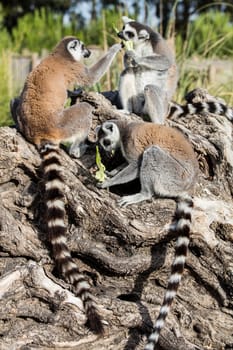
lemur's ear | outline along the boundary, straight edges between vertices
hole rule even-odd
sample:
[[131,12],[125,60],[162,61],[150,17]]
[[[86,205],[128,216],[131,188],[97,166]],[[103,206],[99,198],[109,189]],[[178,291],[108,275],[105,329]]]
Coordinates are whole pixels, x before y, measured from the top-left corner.
[[150,35],[147,30],[143,29],[141,30],[140,31],[138,37],[140,39],[146,40],[150,38]]
[[100,124],[99,126],[98,124],[95,129],[95,134],[98,135],[98,133],[101,128]]
[[130,17],[124,16],[122,16],[122,20],[124,23],[125,24],[130,23],[128,22],[132,22],[135,20],[128,18]]

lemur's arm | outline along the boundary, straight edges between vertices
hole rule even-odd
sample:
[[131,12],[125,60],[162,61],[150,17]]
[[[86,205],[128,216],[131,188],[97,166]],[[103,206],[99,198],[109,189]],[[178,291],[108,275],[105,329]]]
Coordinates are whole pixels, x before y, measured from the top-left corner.
[[142,57],[138,56],[137,55],[134,51],[127,51],[125,54],[124,61],[127,62],[125,61],[132,63],[129,65],[134,66],[139,66],[143,67],[147,69],[157,70],[161,70],[161,71],[169,69],[171,67],[172,63],[171,59],[170,59],[164,55],[154,54],[147,56]]
[[100,79],[106,72],[109,68],[116,54],[121,50],[122,46],[120,43],[112,46],[108,51],[99,61],[89,68],[87,68],[88,81],[88,85],[92,85],[99,81]]
[[157,55],[155,54],[153,55],[148,56],[141,58],[139,57],[136,61],[139,65],[149,69],[159,70],[163,71],[164,70],[168,70],[171,66],[172,65],[170,60],[165,56],[161,55]]
[[106,180],[103,183],[99,184],[99,187],[104,188],[110,187],[115,185],[122,184],[129,182],[135,179],[139,176],[139,163],[136,159],[135,161],[127,165],[124,169],[119,172],[114,176],[113,177]]

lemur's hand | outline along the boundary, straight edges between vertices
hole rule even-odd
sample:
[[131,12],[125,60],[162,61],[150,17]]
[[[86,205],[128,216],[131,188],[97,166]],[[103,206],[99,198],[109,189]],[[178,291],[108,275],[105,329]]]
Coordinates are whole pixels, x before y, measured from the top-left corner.
[[136,56],[135,51],[131,50],[129,50],[125,52],[124,59],[124,63],[126,67],[133,67],[137,66]]
[[110,187],[110,184],[107,178],[104,182],[99,182],[97,183],[97,187],[102,189]]
[[130,59],[135,59],[136,58],[136,54],[134,50],[128,50],[125,52],[125,56]]
[[122,44],[120,43],[116,43],[118,44],[113,44],[115,45],[111,46],[110,50],[116,52],[120,51],[122,48]]

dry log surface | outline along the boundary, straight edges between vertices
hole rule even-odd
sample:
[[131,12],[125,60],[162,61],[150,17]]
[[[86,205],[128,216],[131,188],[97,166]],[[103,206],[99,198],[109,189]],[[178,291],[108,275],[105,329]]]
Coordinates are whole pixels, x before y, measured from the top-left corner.
[[[95,167],[95,149],[90,150],[79,160],[71,159],[62,148],[61,153],[65,184],[68,233],[68,243],[75,261],[93,286],[100,309],[105,321],[105,337],[99,338],[87,329],[81,302],[71,292],[68,285],[57,275],[43,228],[43,193],[41,183],[40,158],[34,146],[30,144],[13,128],[3,127],[0,131],[0,338],[0,350],[56,349],[103,350],[126,350],[143,349],[146,337],[158,312],[166,286],[174,251],[175,236],[169,231],[175,205],[172,200],[156,199],[122,209],[116,205],[117,196],[136,189],[138,185],[116,187],[113,192],[98,189],[94,177]],[[204,349],[225,350],[233,349],[233,192],[233,159],[232,124],[225,117],[207,114],[190,116],[169,120],[168,124],[180,129],[192,142],[198,157],[201,171],[194,198],[195,206],[190,247],[183,279],[159,342],[159,350],[200,350]],[[85,93],[80,98],[95,106],[93,128],[105,120],[122,117],[122,113],[118,112],[102,95],[95,93]],[[197,100],[209,98],[203,90],[197,90],[194,95]]]

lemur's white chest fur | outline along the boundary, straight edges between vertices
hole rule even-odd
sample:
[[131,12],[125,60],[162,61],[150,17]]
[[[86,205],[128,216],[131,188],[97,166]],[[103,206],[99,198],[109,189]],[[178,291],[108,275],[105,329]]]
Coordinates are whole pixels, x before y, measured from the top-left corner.
[[135,44],[134,46],[134,50],[137,56],[142,57],[152,55],[154,53],[153,50],[153,49],[149,40],[147,41],[139,44]]

